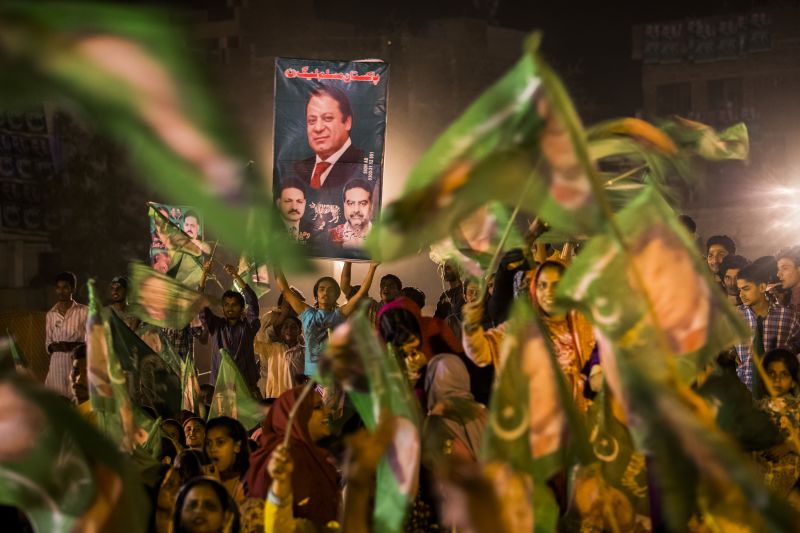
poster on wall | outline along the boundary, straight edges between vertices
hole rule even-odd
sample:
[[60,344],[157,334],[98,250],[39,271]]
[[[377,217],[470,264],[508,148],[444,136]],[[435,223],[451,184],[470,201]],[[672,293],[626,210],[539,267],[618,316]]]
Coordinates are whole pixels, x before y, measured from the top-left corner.
[[278,210],[289,234],[314,258],[367,260],[368,256],[363,247],[364,241],[379,213],[381,205],[389,64],[376,60],[350,62],[277,58],[275,78],[274,161],[273,192]]

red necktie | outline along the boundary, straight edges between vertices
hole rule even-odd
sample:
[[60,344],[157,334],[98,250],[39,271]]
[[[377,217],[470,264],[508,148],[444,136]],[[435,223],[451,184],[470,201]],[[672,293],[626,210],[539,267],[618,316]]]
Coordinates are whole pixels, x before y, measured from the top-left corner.
[[312,189],[319,189],[321,186],[321,176],[332,164],[328,162],[320,162],[316,164],[313,173],[310,185]]

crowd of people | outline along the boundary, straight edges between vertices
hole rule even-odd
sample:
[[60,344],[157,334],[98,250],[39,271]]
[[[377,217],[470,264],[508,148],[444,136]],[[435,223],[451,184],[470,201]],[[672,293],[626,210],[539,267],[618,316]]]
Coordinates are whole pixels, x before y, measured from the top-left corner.
[[[239,290],[227,290],[221,298],[222,317],[207,308],[186,328],[162,332],[181,358],[191,357],[194,342],[211,343],[211,384],[220,370],[221,350],[227,350],[263,411],[263,423],[250,428],[225,415],[207,420],[185,411],[162,419],[161,474],[150,490],[153,502],[152,531],[369,531],[376,464],[386,447],[392,423],[382,419],[375,430],[368,433],[342,386],[346,379],[315,385],[309,396],[301,397],[304,385],[331,371],[331,360],[352,349],[346,345],[326,350],[331,333],[361,310],[382,341],[395,349],[423,416],[420,484],[405,522],[407,531],[428,531],[454,527],[461,531],[481,531],[481,505],[453,512],[458,500],[445,488],[453,481],[440,478],[442,458],[459,465],[479,465],[493,383],[514,300],[527,298],[538,311],[577,411],[586,413],[604,383],[596,339],[589,321],[577,311],[555,306],[555,291],[571,260],[573,246],[559,250],[537,244],[532,255],[519,249],[507,252],[486,282],[465,276],[457,264],[448,262],[441,269],[443,288],[434,316],[425,316],[426,295],[389,272],[380,278],[379,300],[369,296],[378,265],[372,263],[360,285],[352,285],[352,264],[346,262],[339,280],[326,276],[317,280],[310,299],[291,285],[281,270],[274,273],[280,295],[276,307],[261,313],[257,296],[231,265],[224,266]],[[800,364],[800,248],[789,248],[751,261],[738,254],[733,238],[722,235],[709,237],[703,247],[709,272],[752,330],[752,338],[720,355],[712,375],[728,378],[725,387],[744,393],[762,423],[758,437],[744,434],[735,421],[726,428],[755,459],[769,487],[792,502],[800,475],[800,455],[795,434],[800,428]],[[56,303],[47,313],[45,342],[51,360],[45,386],[73,402],[82,414],[91,420],[85,343],[87,307],[72,299],[78,281],[66,271],[55,278]],[[115,277],[108,290],[109,307],[130,329],[141,332],[144,325],[126,309],[127,278]],[[568,483],[555,481],[551,485],[563,513],[569,505]],[[694,387],[702,397],[713,380],[699,377]],[[501,513],[500,522],[510,532],[518,519]],[[644,528],[658,530],[660,518],[655,510]],[[214,397],[213,385],[204,385],[204,401],[209,405]],[[692,220],[683,218],[689,232],[695,232]]]

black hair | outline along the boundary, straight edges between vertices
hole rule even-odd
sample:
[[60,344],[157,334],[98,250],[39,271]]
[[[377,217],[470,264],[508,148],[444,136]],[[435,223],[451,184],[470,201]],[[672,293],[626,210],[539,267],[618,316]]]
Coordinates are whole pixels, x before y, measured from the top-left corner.
[[767,283],[769,278],[768,272],[766,274],[760,264],[752,263],[742,268],[737,275],[737,279],[744,280],[756,283],[756,284]]
[[186,533],[188,530],[184,528],[181,519],[182,512],[186,497],[193,488],[201,485],[205,485],[213,490],[219,499],[223,513],[229,512],[233,514],[233,518],[231,531],[239,531],[240,527],[240,517],[238,508],[236,504],[228,493],[226,488],[218,481],[212,478],[206,477],[195,477],[184,484],[180,489],[176,498],[173,510],[172,523],[174,533]]
[[426,302],[426,296],[423,291],[415,287],[403,287],[401,290],[401,294],[405,297],[412,301],[419,306],[420,310],[424,309]]
[[380,278],[379,286],[383,286],[385,282],[386,283],[391,282],[397,284],[398,290],[402,290],[403,286],[402,282],[399,277],[395,275],[390,273],[385,275]]
[[386,311],[381,314],[378,326],[381,335],[385,342],[389,343],[398,348],[404,345],[410,341],[413,336],[422,341],[421,327],[417,319],[410,310],[399,308],[394,308]]
[[178,438],[180,446],[185,446],[185,437],[182,425],[177,420],[173,419],[165,419],[161,422],[161,426],[171,425],[176,427],[178,429],[179,439]]
[[537,269],[535,275],[534,283],[538,282],[538,280],[542,272],[547,269],[554,269],[558,270],[559,274],[563,274],[566,270],[566,266],[562,263],[558,261],[548,260],[541,263]]
[[795,355],[786,349],[778,348],[767,352],[762,361],[763,368],[766,370],[769,366],[771,364],[775,362],[783,362],[790,374],[794,382],[798,384],[798,374],[800,371],[800,363]]
[[[295,322],[298,327],[301,331],[302,333],[302,323],[300,319],[298,317],[294,316],[287,316],[284,320],[284,324],[288,321],[290,321]],[[283,328],[283,324],[282,323],[281,328],[282,329]]]
[[362,285],[354,285],[356,286],[351,286],[349,291],[347,295],[346,294],[346,299],[348,300],[352,299],[355,295],[360,289]]
[[71,355],[73,360],[85,360],[87,357],[87,348],[85,343],[82,343],[72,350]]
[[188,210],[183,213],[182,218],[184,222],[187,218],[191,217],[195,218],[198,222],[199,223],[200,222],[200,218],[198,214],[194,211],[192,210]]
[[77,285],[77,278],[75,274],[69,271],[64,271],[57,274],[54,278],[53,284],[55,285],[61,281],[68,283],[74,291]]
[[190,448],[185,448],[178,453],[173,461],[173,467],[176,468],[181,480],[185,483],[192,479],[203,475],[203,465],[206,461],[203,452]]
[[729,255],[725,257],[720,265],[719,271],[722,276],[730,269],[740,269],[746,266],[751,263],[744,257],[739,255]]
[[169,437],[163,436],[160,440],[161,446],[161,450],[159,455],[159,459],[162,460],[167,457],[171,458],[170,459],[169,464],[173,464],[174,460],[178,453],[177,448],[174,442]]
[[325,276],[318,279],[315,284],[313,288],[314,297],[315,301],[318,301],[318,289],[320,284],[324,281],[329,281],[333,283],[336,289],[336,299],[338,300],[341,294],[341,289],[337,281],[333,277]]
[[342,196],[343,203],[346,199],[346,192],[352,189],[359,188],[364,190],[368,193],[371,203],[372,188],[368,181],[364,179],[360,178],[350,179],[344,186]]
[[[343,118],[342,121],[346,121],[348,117],[353,117],[352,110],[348,97],[345,92],[338,88],[333,86],[321,84],[312,90],[309,96],[309,102],[314,97],[328,96],[337,102]],[[306,110],[308,105],[307,103]]]
[[720,245],[724,247],[729,254],[736,254],[736,247],[734,242],[729,236],[725,235],[715,235],[710,237],[707,241],[706,246],[706,255],[708,254],[711,246],[714,245]]
[[193,421],[199,421],[204,428],[206,427],[206,422],[200,417],[195,416],[191,416],[183,421],[182,426],[182,428],[185,428],[188,422]]
[[772,283],[779,283],[780,281],[777,277],[778,268],[777,261],[773,256],[763,256],[754,260],[752,264],[761,271],[765,283],[771,284]]
[[285,189],[292,188],[300,190],[303,192],[304,198],[306,195],[306,186],[300,179],[295,177],[291,177],[280,181],[279,185],[277,189],[277,193],[276,200],[279,199]]
[[[246,473],[249,467],[249,448],[247,444],[248,437],[247,432],[241,422],[232,418],[225,416],[222,416],[210,419],[206,426],[206,436],[215,428],[225,428],[229,437],[235,442],[240,442],[240,449],[235,458],[233,468],[240,474]],[[208,443],[208,436],[205,442]]]
[[689,233],[694,234],[696,230],[697,226],[695,221],[689,216],[684,214],[679,216],[679,220],[689,232]]
[[796,267],[800,267],[800,250],[796,247],[792,247],[779,251],[776,255],[776,260],[789,259]]
[[245,302],[244,297],[238,292],[234,290],[226,290],[222,295],[221,302],[228,298],[232,298],[236,299],[240,306],[244,308]]

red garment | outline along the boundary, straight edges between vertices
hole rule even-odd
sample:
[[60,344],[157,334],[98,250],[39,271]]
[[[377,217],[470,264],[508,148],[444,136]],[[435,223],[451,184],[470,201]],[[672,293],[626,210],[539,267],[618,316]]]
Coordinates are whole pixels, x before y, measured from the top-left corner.
[[[319,525],[323,525],[338,518],[339,502],[340,498],[336,468],[328,461],[329,453],[313,443],[308,432],[308,424],[313,411],[314,399],[312,391],[305,399],[299,408],[293,425],[289,443],[289,451],[294,463],[294,469],[292,475],[293,511],[295,518],[304,518]],[[302,391],[302,386],[286,391],[275,401],[262,425],[262,433],[259,440],[259,447],[250,457],[250,466],[244,478],[247,490],[248,497],[265,499],[272,481],[267,471],[267,465],[272,452],[283,441],[289,416],[289,412]]]
[[[381,317],[386,311],[397,309],[403,309],[410,312],[419,324],[422,338],[420,350],[424,353],[428,360],[440,353],[449,353],[458,354],[463,352],[462,345],[446,322],[440,319],[432,317],[423,317],[418,305],[406,297],[401,296],[382,306],[378,312],[376,319],[376,324],[380,324]],[[381,334],[379,327],[379,335]]]
[[316,190],[321,188],[321,176],[331,165],[331,163],[322,161],[316,164],[313,173],[310,184],[311,188]]

